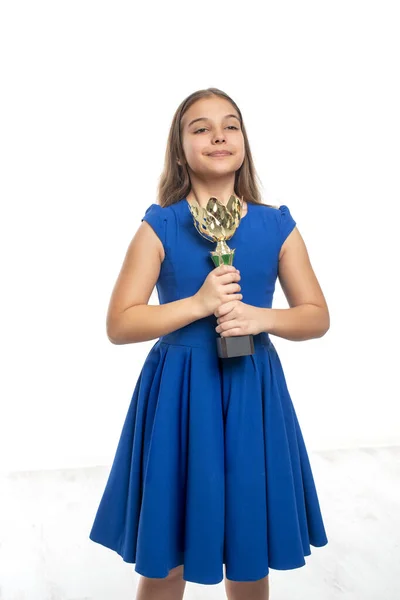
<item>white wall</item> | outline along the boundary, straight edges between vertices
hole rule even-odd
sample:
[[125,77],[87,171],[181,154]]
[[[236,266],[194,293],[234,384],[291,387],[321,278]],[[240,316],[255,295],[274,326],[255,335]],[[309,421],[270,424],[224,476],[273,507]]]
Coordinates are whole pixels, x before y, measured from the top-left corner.
[[[274,338],[309,449],[400,444],[398,369],[398,258],[399,148],[398,23],[396,2],[346,2],[201,3],[173,2],[147,6],[126,2],[4,2],[0,11],[1,99],[2,304],[1,317],[2,363],[0,421],[0,468],[4,470],[110,465],[143,359],[156,340],[138,345],[114,346],[106,338],[105,319],[109,298],[126,250],[147,207],[155,200],[157,178],[161,172],[167,135],[173,113],[181,100],[196,89],[215,85],[231,95],[242,110],[266,203],[288,204],[304,238],[331,312],[331,329],[323,339],[296,343]],[[287,307],[283,294],[277,292],[274,307]]]

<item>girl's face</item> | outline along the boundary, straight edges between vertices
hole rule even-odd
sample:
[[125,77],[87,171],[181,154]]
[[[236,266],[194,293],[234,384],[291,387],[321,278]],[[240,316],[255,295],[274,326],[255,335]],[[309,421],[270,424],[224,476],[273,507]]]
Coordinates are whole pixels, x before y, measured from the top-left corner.
[[[244,139],[240,124],[239,115],[230,102],[223,98],[214,96],[209,98],[203,98],[197,101],[187,110],[182,119],[181,128],[181,136],[183,148],[189,170],[200,176],[207,177],[232,174],[240,168],[245,156]],[[211,154],[217,152],[225,152],[225,155],[216,156]]]

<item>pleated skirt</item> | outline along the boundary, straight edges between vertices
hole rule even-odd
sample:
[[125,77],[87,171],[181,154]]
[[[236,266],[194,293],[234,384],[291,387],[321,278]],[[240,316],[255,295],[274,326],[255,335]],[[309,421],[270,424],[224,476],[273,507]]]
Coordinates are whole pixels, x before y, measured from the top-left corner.
[[269,575],[269,568],[283,570],[305,566],[305,557],[311,554],[310,546],[321,547],[328,543],[309,457],[278,354],[267,333],[254,336],[255,352],[252,356],[218,359],[214,343],[184,338],[178,331],[161,338],[154,344],[146,358],[135,386],[106,485],[97,510],[89,537],[93,541],[117,552],[125,562],[135,564],[136,573],[153,578],[164,578],[172,568],[183,564],[183,578],[187,581],[204,584],[218,584],[225,577],[235,581],[254,581]]

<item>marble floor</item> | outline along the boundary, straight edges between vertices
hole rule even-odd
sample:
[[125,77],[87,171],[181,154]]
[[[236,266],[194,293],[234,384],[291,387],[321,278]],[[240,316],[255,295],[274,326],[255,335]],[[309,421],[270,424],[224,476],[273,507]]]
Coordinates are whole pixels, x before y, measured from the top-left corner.
[[[123,562],[117,554],[89,540],[88,533],[109,472],[108,466],[79,469],[0,473],[0,600],[134,600],[139,576],[132,565]],[[312,554],[308,556],[304,567],[289,571],[270,570],[270,600],[400,600],[400,447],[384,447],[340,450],[309,453],[329,542],[324,548],[311,548]],[[224,583],[207,586],[187,582],[184,599],[226,599]]]

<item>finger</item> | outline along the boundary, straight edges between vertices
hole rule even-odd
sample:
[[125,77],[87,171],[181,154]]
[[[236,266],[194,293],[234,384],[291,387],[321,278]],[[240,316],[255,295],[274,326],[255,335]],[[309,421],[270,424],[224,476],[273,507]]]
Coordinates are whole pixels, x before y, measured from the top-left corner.
[[230,306],[229,307],[229,311],[233,307],[237,306],[241,301],[243,297],[241,293],[230,293],[232,294],[228,294],[225,296],[225,300],[222,301],[220,307]]
[[235,327],[237,328],[238,327],[238,323],[236,320],[232,319],[230,319],[217,325],[216,328],[219,327],[218,332],[224,332]]
[[241,276],[239,273],[235,272],[224,272],[219,275],[217,275],[222,283],[228,283],[237,282],[241,280]]
[[242,335],[241,329],[238,327],[234,327],[228,330],[219,332],[220,336],[223,337],[229,337]]
[[243,297],[242,294],[229,294],[226,300],[221,302],[221,303],[217,308],[214,313],[215,316],[218,317],[225,315],[229,312],[236,306],[240,303]]
[[220,278],[222,282],[227,282],[239,280],[241,279],[241,276],[239,272],[235,271],[231,271],[221,270],[223,271],[218,271],[214,274],[219,278]]
[[232,311],[235,306],[235,302],[236,301],[232,300],[230,301],[224,302],[219,306],[218,311],[218,316],[223,316],[227,314],[231,311]]
[[216,268],[216,274],[224,274],[232,272],[237,272],[237,270],[233,265],[229,265],[223,264]]

